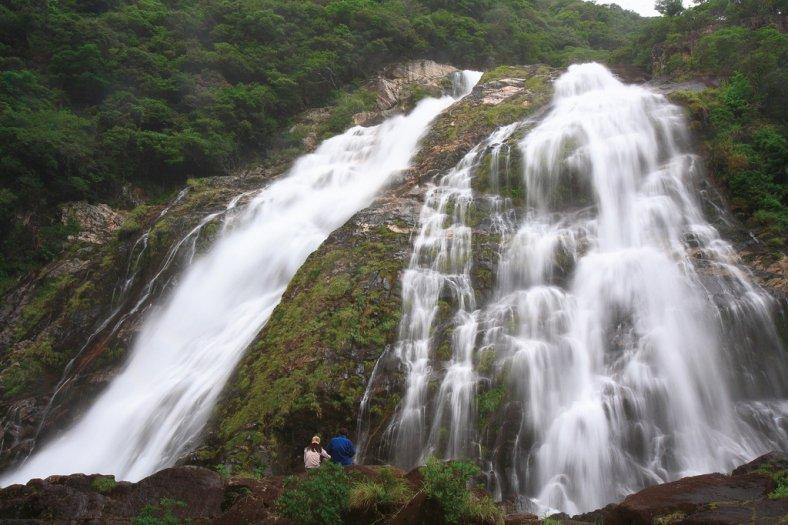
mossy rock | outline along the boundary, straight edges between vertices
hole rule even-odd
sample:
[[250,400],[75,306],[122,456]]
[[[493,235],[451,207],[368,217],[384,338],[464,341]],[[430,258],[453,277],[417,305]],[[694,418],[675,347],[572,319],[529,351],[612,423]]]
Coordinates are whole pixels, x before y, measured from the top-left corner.
[[[396,342],[402,308],[399,290],[399,274],[407,265],[418,208],[404,214],[399,210],[382,218],[376,215],[385,204],[376,204],[339,229],[309,258],[292,279],[279,305],[239,366],[209,426],[209,436],[205,456],[247,472],[264,466],[275,472],[288,472],[301,462],[301,450],[312,434],[329,434],[341,425],[354,428],[360,402],[377,359]],[[497,127],[526,117],[550,99],[553,70],[545,67],[529,67],[516,71],[525,89],[495,105],[482,104],[481,92],[472,94],[439,116],[429,133],[402,189],[391,188],[389,195],[402,195],[407,187],[445,172],[464,154]],[[395,361],[383,365],[382,387],[373,384],[374,396],[367,413],[376,420],[371,426],[374,435],[395,411],[399,397],[395,386],[404,379]],[[439,300],[433,351],[439,360],[451,359],[451,329],[456,306],[448,294]],[[489,235],[479,239],[485,248],[474,251],[487,259],[482,265],[474,259],[474,282],[488,294],[494,283],[493,267],[499,255],[489,245],[494,239]],[[478,200],[469,210],[468,222],[472,227],[486,228],[486,206]],[[508,186],[504,189],[520,199],[519,193]]]
[[220,457],[244,470],[254,470],[264,463],[275,471],[289,471],[301,461],[299,452],[312,435],[320,434],[326,437],[341,426],[354,427],[359,403],[375,363],[386,347],[395,341],[401,313],[399,274],[405,263],[410,237],[396,225],[400,220],[391,220],[360,235],[352,223],[335,232],[318,251],[312,254],[292,279],[279,305],[239,366],[211,426],[215,429]]
[[531,78],[535,75],[549,75],[551,71],[550,67],[542,65],[535,68],[532,66],[522,66],[502,65],[486,72],[482,76],[479,83],[484,84],[506,78],[523,79]]

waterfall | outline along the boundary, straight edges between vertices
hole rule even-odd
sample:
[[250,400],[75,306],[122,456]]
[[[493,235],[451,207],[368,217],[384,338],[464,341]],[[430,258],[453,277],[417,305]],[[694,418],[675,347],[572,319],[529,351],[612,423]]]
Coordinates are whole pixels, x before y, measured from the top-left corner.
[[[403,320],[395,352],[405,371],[404,395],[383,442],[395,464],[410,468],[430,456],[474,459],[484,466],[492,490],[500,497],[517,497],[521,507],[540,512],[559,510],[572,514],[601,507],[643,487],[688,475],[727,470],[770,449],[788,449],[785,354],[772,317],[777,305],[738,264],[733,249],[704,217],[696,191],[703,177],[699,160],[691,151],[683,112],[664,98],[641,87],[624,85],[599,63],[572,66],[556,83],[551,111],[539,122],[500,129],[471,151],[426,194],[411,263],[403,278]],[[491,213],[489,229],[500,236],[496,283],[489,301],[478,306],[470,276],[474,257],[466,210],[487,199]],[[454,308],[450,359],[435,347],[435,317],[447,289]],[[489,194],[475,195],[470,183],[489,160]],[[495,413],[482,422],[478,396],[495,392]],[[518,183],[523,197],[516,201],[501,195],[501,185]]]
[[[470,276],[472,229],[467,223],[469,208],[472,204],[471,173],[477,168],[480,157],[489,150],[496,151],[516,127],[508,126],[499,130],[464,156],[462,160],[434,186],[427,191],[419,220],[419,228],[409,266],[402,278],[404,312],[400,327],[400,338],[395,352],[407,369],[407,386],[401,410],[387,431],[395,435],[396,448],[395,459],[399,465],[414,466],[435,451],[444,427],[448,432],[446,457],[459,457],[467,455],[471,441],[471,423],[475,377],[472,360],[474,345],[477,334],[476,302]],[[456,326],[453,334],[452,357],[439,390],[436,413],[428,433],[426,426],[426,393],[431,373],[430,357],[431,331],[438,309],[438,303],[444,289],[448,289],[457,307],[454,315]],[[442,426],[444,417],[448,419],[448,428]]]
[[[2,485],[50,475],[77,472],[114,474],[117,478],[135,481],[171,464],[194,443],[207,420],[221,390],[245,350],[269,318],[294,273],[330,233],[371,202],[377,192],[408,166],[420,139],[434,118],[457,99],[449,96],[422,99],[409,115],[394,116],[376,127],[355,127],[322,143],[314,153],[299,158],[286,175],[259,191],[239,217],[229,215],[215,244],[203,255],[195,258],[179,278],[174,289],[157,308],[152,309],[136,337],[125,367],[76,424],[46,445],[15,470],[2,477]],[[467,94],[482,74],[466,71],[459,76],[459,97]],[[176,245],[191,242],[191,233]],[[228,208],[233,208],[239,200],[233,199]]]

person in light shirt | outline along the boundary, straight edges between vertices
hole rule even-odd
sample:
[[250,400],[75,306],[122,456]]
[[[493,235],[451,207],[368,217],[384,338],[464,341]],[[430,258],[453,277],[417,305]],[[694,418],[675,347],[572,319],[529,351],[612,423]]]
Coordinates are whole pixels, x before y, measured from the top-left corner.
[[331,456],[324,450],[320,444],[320,440],[319,436],[314,436],[309,446],[304,449],[304,463],[306,469],[312,469],[320,466],[322,459],[330,460]]

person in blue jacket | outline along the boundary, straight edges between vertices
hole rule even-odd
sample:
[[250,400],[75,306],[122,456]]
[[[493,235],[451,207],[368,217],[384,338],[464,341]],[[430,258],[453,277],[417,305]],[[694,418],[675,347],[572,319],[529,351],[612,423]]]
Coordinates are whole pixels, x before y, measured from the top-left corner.
[[331,461],[346,466],[353,464],[353,457],[355,454],[355,447],[349,438],[347,429],[341,428],[338,436],[332,438],[327,445],[326,448],[331,457]]

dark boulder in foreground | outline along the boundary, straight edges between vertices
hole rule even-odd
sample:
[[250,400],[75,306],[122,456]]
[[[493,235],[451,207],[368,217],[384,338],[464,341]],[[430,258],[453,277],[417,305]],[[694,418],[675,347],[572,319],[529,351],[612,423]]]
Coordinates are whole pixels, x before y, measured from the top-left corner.
[[148,512],[156,513],[160,507],[172,506],[171,513],[179,518],[203,521],[209,521],[221,515],[227,484],[217,473],[201,467],[186,466],[162,470],[136,483],[124,482],[115,482],[113,476],[75,474],[66,476],[52,476],[44,480],[34,479],[24,485],[13,485],[0,491],[0,522],[5,523],[19,520],[23,523],[123,523],[143,514],[150,505]]
[[609,505],[603,509],[575,517],[577,520],[594,522],[601,519],[606,525],[629,524],[680,524],[737,524],[744,523],[761,524],[782,523],[788,520],[788,498],[777,498],[774,493],[778,485],[778,477],[788,469],[788,457],[785,453],[772,452],[734,470],[730,476],[721,474],[708,474],[683,478],[676,481],[650,487],[629,496],[620,503]]
[[[293,522],[276,515],[275,502],[283,490],[284,476],[272,476],[259,479],[234,478],[224,479],[215,472],[201,467],[183,466],[164,470],[136,483],[117,482],[110,476],[77,474],[32,480],[25,485],[14,485],[0,490],[0,523],[36,524],[41,523],[130,523],[138,516],[162,517],[165,513],[184,522],[222,524],[289,524]],[[788,468],[788,455],[774,451],[738,468],[731,475],[705,474],[647,488],[603,509],[571,518],[559,515],[551,518],[562,523],[647,524],[731,524],[748,523],[761,524],[784,523],[788,520],[788,498],[778,498],[776,491]],[[362,515],[346,515],[349,523],[384,523],[395,524],[436,522],[441,519],[441,510],[418,489],[422,479],[417,472],[407,474],[397,471],[414,489],[414,496],[401,510],[384,521],[377,515],[366,521]],[[535,525],[541,522],[535,515],[510,513],[505,518],[506,524]],[[355,475],[371,479],[376,478],[379,467],[351,467]]]

